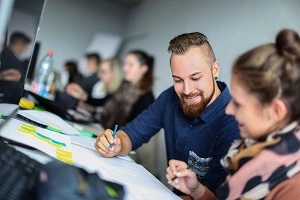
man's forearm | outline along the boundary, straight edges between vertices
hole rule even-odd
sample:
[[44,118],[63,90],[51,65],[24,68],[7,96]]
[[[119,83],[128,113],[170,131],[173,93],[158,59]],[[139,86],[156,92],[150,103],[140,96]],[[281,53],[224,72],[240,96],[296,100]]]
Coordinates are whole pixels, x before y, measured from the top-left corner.
[[121,150],[118,155],[122,156],[126,155],[130,154],[129,153],[132,149],[132,144],[130,139],[126,133],[124,131],[120,130],[121,131],[118,131],[117,135],[118,137],[121,141]]

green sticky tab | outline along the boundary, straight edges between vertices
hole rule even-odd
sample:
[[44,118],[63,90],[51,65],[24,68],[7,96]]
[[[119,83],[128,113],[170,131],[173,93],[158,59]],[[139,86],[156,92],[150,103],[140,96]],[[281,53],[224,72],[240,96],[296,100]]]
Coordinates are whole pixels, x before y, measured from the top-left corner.
[[51,125],[49,125],[48,124],[47,129],[55,132],[61,133],[62,130],[58,128]]
[[44,111],[46,109],[42,106],[34,105],[36,106],[32,109],[35,110],[39,110]]
[[93,133],[92,132],[84,131],[79,131],[80,135],[92,138],[93,137]]
[[0,112],[0,119],[3,119],[3,116]]

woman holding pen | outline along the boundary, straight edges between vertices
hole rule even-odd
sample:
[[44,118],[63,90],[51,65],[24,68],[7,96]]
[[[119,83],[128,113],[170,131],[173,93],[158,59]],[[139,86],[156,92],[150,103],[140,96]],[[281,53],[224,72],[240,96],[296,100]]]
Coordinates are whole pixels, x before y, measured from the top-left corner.
[[286,29],[279,32],[276,38],[276,42],[259,46],[241,55],[233,65],[231,80],[231,90],[232,98],[226,109],[227,114],[234,115],[239,124],[240,133],[243,139],[234,142],[226,155],[221,161],[228,174],[225,182],[218,188],[214,194],[198,182],[195,173],[188,169],[187,163],[176,160],[170,160],[166,176],[170,184],[195,199],[248,199],[300,199],[300,123],[300,47],[300,39],[299,34],[292,30]]

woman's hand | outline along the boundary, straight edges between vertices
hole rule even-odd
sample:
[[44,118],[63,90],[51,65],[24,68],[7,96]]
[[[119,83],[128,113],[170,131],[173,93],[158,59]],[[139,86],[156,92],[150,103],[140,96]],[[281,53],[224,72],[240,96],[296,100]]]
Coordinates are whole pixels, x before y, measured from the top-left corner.
[[88,99],[88,95],[78,84],[72,83],[70,84],[66,87],[66,93],[75,98],[82,101],[86,101]]

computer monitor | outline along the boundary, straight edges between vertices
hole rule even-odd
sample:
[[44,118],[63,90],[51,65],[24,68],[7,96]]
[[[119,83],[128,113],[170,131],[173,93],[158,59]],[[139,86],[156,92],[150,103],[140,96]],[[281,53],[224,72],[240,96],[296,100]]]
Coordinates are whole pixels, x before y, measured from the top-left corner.
[[[35,44],[41,18],[46,2],[46,0],[33,0],[29,1],[19,0],[0,0],[0,130],[7,120],[14,116],[18,109],[18,102],[22,95],[24,88],[28,70],[30,65],[33,52],[33,48]],[[14,53],[18,48],[14,47],[14,52],[8,49],[11,48],[10,43],[14,40],[22,38],[23,34],[30,39],[30,43],[23,53]],[[27,59],[29,61],[23,65],[19,64]],[[19,62],[15,60],[19,58]]]
[[22,96],[24,91],[25,81],[27,77],[28,71],[34,71],[29,67],[33,67],[36,65],[31,62],[37,59],[32,55],[39,53],[34,50],[36,39],[42,14],[46,4],[46,0],[32,0],[28,1],[20,0],[0,0],[0,74],[0,103],[5,103],[18,104],[20,99]]

